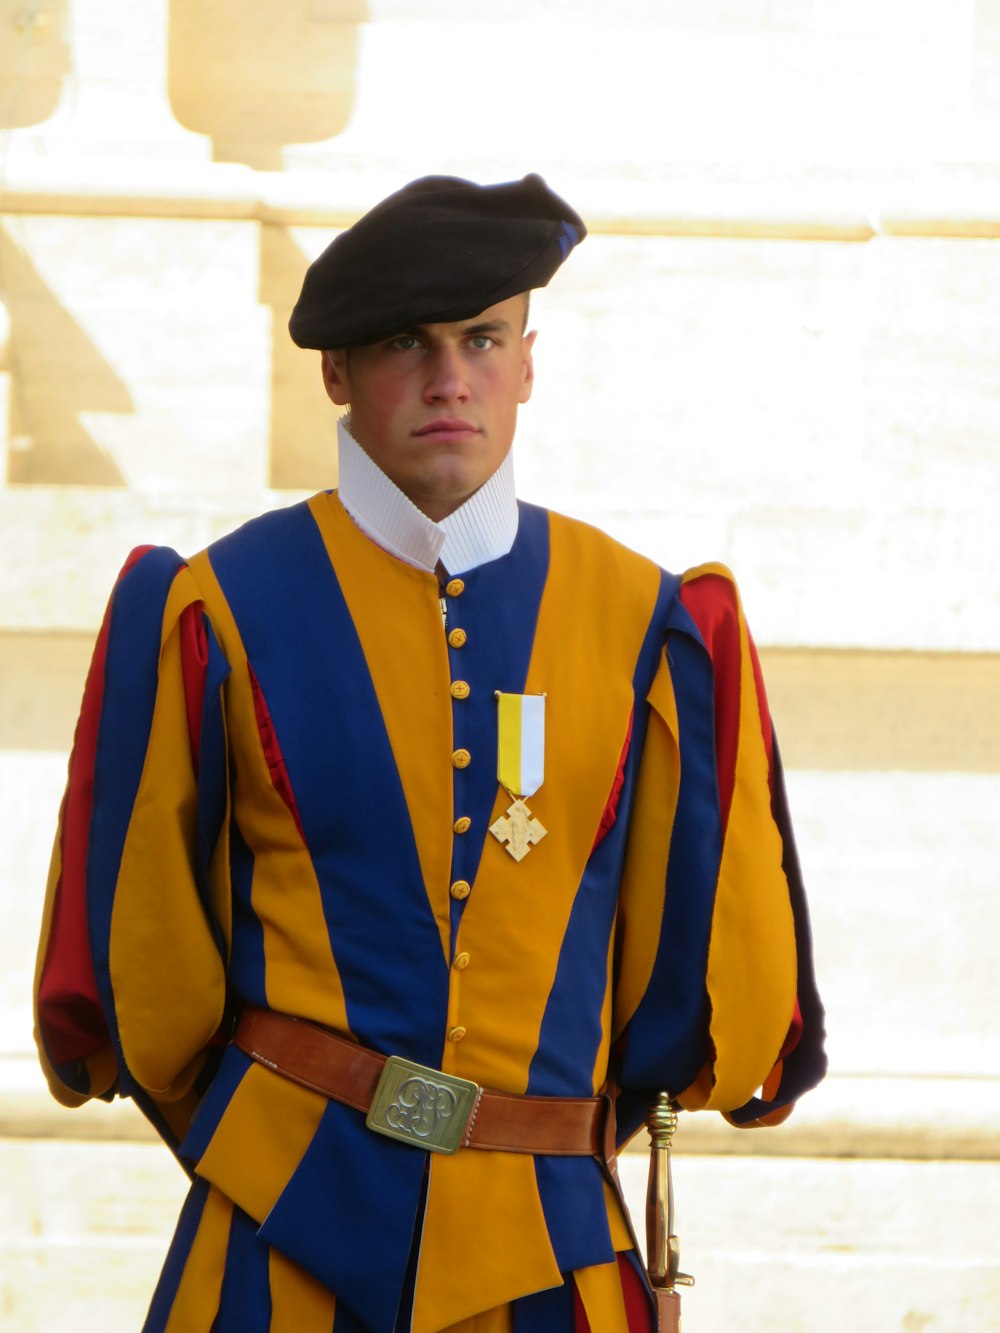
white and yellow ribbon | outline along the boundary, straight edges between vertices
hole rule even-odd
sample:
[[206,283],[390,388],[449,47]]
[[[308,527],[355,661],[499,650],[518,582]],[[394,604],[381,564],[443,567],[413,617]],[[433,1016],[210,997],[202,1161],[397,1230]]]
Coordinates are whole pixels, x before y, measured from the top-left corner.
[[532,796],[544,781],[545,695],[525,695],[497,692],[498,710],[498,754],[497,775],[500,785],[512,795],[526,798]]

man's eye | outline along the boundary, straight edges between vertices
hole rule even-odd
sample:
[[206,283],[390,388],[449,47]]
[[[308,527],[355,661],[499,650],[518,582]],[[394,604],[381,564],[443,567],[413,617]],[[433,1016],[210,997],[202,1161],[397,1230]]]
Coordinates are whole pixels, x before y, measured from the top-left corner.
[[470,340],[472,346],[477,350],[485,350],[494,345],[495,340],[488,335],[474,335]]
[[391,340],[389,345],[394,349],[403,351],[412,350],[418,346],[418,339],[413,335],[399,335]]

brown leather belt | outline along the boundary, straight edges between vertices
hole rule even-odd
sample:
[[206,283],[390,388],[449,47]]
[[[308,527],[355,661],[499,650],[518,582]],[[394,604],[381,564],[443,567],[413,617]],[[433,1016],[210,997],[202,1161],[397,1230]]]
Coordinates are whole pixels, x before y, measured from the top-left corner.
[[298,1084],[367,1114],[370,1128],[427,1150],[451,1152],[459,1147],[542,1155],[603,1155],[609,1097],[575,1098],[530,1096],[497,1092],[394,1057],[388,1058],[310,1022],[248,1005],[241,1013],[233,1038],[235,1044],[255,1061]]

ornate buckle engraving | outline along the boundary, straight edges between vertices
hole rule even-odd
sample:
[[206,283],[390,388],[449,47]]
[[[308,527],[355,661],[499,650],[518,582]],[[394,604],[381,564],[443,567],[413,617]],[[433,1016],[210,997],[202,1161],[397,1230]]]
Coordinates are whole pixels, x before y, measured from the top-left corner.
[[471,1114],[480,1092],[479,1085],[393,1055],[386,1060],[366,1121],[369,1128],[388,1137],[432,1151],[453,1154],[461,1144]]

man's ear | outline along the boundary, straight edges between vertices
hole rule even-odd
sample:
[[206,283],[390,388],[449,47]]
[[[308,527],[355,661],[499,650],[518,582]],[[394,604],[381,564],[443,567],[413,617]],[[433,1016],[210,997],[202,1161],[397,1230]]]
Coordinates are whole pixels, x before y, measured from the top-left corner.
[[344,349],[334,349],[321,352],[322,377],[326,393],[335,405],[346,406],[350,400],[349,380],[347,370],[347,357]]
[[537,331],[533,330],[522,337],[522,378],[518,400],[520,404],[526,403],[531,395],[534,379],[534,374],[532,350]]

